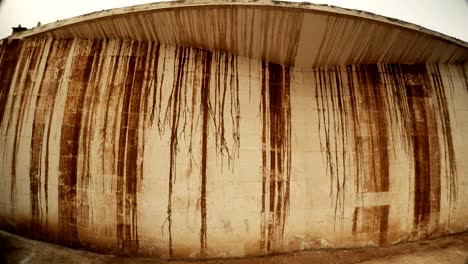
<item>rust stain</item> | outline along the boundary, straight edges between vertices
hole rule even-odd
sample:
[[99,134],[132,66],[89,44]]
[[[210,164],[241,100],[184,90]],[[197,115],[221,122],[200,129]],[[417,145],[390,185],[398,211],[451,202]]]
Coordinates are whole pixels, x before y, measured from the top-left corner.
[[[449,207],[457,200],[457,186],[458,186],[456,173],[457,169],[455,157],[455,153],[454,144],[452,136],[452,128],[450,120],[449,107],[449,103],[445,94],[445,88],[442,81],[439,66],[435,64],[435,72],[431,73],[429,78],[432,85],[434,96],[436,97],[437,107],[437,112],[442,130],[443,136],[442,149],[445,154],[445,168],[446,182],[448,183]],[[464,79],[468,88],[468,79],[464,75]]]
[[[30,229],[34,235],[41,235],[44,231],[47,235],[48,221],[48,181],[49,157],[50,153],[49,148],[49,143],[51,127],[50,127],[61,79],[63,78],[64,71],[60,66],[64,64],[71,47],[71,41],[59,41],[53,40],[51,44],[51,51],[47,59],[46,66],[39,90],[35,108],[33,123],[31,145],[31,151],[30,160],[31,162],[29,180],[30,178],[30,198],[31,224]],[[41,204],[41,189],[43,184],[44,188],[45,208],[45,216]],[[43,83],[47,77],[51,78],[51,82]],[[43,231],[43,218],[45,218],[45,230]],[[45,171],[42,176],[42,169]],[[42,161],[44,156],[44,163]]]
[[266,143],[267,131],[266,127],[267,121],[267,109],[266,100],[267,96],[266,79],[267,75],[266,71],[267,69],[265,61],[262,61],[262,85],[261,92],[262,102],[261,106],[262,120],[262,124],[264,124],[262,127],[262,207],[261,212],[262,218],[261,227],[261,231],[260,250],[265,253],[267,244],[266,229],[267,222],[266,212],[266,191],[267,175],[268,171],[267,170],[267,154]]
[[[389,74],[384,78],[376,65],[348,66],[345,74],[336,68],[319,68],[315,74],[317,99],[316,104],[319,115],[320,142],[325,154],[328,174],[331,180],[330,192],[335,214],[343,214],[348,162],[348,155],[355,164],[354,174],[356,185],[355,192],[389,192],[389,172],[390,138],[396,139],[398,132],[407,152],[413,156],[413,162],[415,182],[414,192],[415,198],[415,226],[427,226],[430,213],[436,216],[440,206],[440,174],[441,162],[439,152],[445,151],[448,179],[451,197],[455,197],[455,159],[447,103],[442,94],[444,90],[439,79],[440,73],[434,74],[431,86],[426,69],[419,65],[387,65],[382,68]],[[442,120],[443,142],[438,142],[436,115]],[[434,96],[437,100],[438,109],[434,109],[427,98]],[[354,214],[353,227],[358,220],[360,214]],[[348,81],[347,86],[342,82],[345,77]],[[352,146],[352,151],[347,151],[347,146]],[[382,235],[388,231],[381,229]],[[348,102],[344,95],[349,95]]]
[[362,135],[358,142],[361,144],[360,160],[364,159],[364,154],[371,154],[373,162],[369,161],[370,167],[359,177],[368,177],[365,181],[364,186],[357,186],[358,192],[362,191],[367,192],[388,192],[389,190],[389,136],[389,122],[387,118],[387,114],[390,108],[387,102],[385,101],[387,96],[385,87],[381,87],[380,75],[378,71],[377,65],[363,65],[358,68],[359,72],[359,76],[358,80],[360,84],[360,88],[362,95],[363,102],[362,111],[363,120],[368,126],[368,135]]
[[353,224],[352,231],[353,235],[364,234],[368,235],[366,239],[374,239],[380,246],[387,243],[388,220],[389,208],[388,204],[383,206],[357,207],[354,209],[353,218]]
[[[355,135],[355,143],[357,167],[356,176],[356,192],[389,192],[389,134],[391,123],[387,115],[391,108],[390,104],[387,100],[387,91],[386,86],[382,87],[382,82],[377,65],[362,65],[357,67],[358,73],[358,81],[362,100],[362,104],[356,109],[355,97],[353,98],[352,109],[362,119],[353,118],[353,127],[360,123],[366,125],[365,131],[355,131],[359,133]],[[381,210],[370,210],[369,213],[379,218],[378,224],[374,221],[373,223],[380,226],[378,231],[380,234],[379,244],[386,243],[388,224],[388,205],[383,214]],[[353,227],[356,227],[357,215],[356,213],[353,218]]]
[[[7,126],[7,131],[8,131],[13,120],[13,110],[17,102],[19,104],[19,108],[14,131],[16,136],[14,137],[12,157],[11,172],[10,194],[11,208],[11,215],[15,216],[16,183],[16,175],[18,154],[20,141],[19,142],[20,137],[23,133],[23,127],[28,107],[31,102],[31,97],[34,84],[33,76],[27,75],[24,85],[20,85],[21,80],[17,79],[15,85],[15,86],[19,88],[17,97],[11,105],[10,114]],[[39,66],[41,56],[38,55],[42,53],[44,47],[40,40],[27,45],[25,53],[21,62],[21,65],[28,65],[25,68],[19,67],[28,72],[37,70]]]
[[[158,81],[158,66],[160,54],[161,45],[159,43],[155,45],[155,49],[153,53],[150,55],[154,56],[153,65],[153,70],[155,73],[153,78],[154,78],[152,85],[154,85],[152,99],[151,111],[150,118],[151,125],[154,121],[155,115],[157,110],[158,110],[156,101],[157,103]],[[161,82],[161,84],[163,80],[162,78]],[[162,67],[163,69],[166,67]]]
[[415,181],[414,186],[414,226],[417,232],[425,236],[427,232],[432,220],[434,224],[438,224],[438,216],[440,209],[440,192],[441,168],[440,153],[441,151],[437,137],[436,111],[433,107],[429,99],[434,96],[439,97],[433,91],[428,79],[427,70],[424,65],[402,65],[404,81],[410,114],[410,120],[412,128],[411,132],[413,152],[414,172]]
[[[169,234],[168,249],[169,256],[174,256],[172,233],[172,193],[176,178],[176,167],[179,137],[189,132],[188,156],[190,160],[189,168],[193,158],[193,137],[197,127],[197,120],[196,105],[200,105],[202,137],[201,142],[201,178],[200,201],[201,220],[200,237],[200,256],[207,256],[207,209],[206,194],[208,146],[210,123],[213,128],[213,136],[216,152],[220,157],[222,163],[225,158],[230,168],[234,158],[238,157],[240,142],[239,126],[240,114],[240,107],[238,81],[237,58],[233,55],[218,53],[214,54],[210,52],[179,47],[175,52],[176,62],[174,66],[175,76],[172,89],[168,98],[167,106],[162,116],[158,115],[158,128],[160,133],[164,134],[166,125],[170,128],[170,161],[168,187],[168,198],[167,217],[163,227],[167,221]],[[231,139],[227,137],[225,112],[230,114],[232,124]],[[201,84],[194,75],[194,82],[191,92],[187,84],[189,76],[187,74],[201,75]],[[153,102],[153,109],[159,109],[161,105],[159,100],[163,100],[160,87],[159,92],[159,99]],[[216,71],[212,90],[211,87],[211,78],[213,65]],[[197,102],[197,94],[199,90],[201,102]],[[193,66],[190,65],[190,60],[193,60]],[[192,96],[189,98],[190,91]]]
[[174,71],[176,74],[174,81],[172,90],[168,100],[167,107],[165,112],[164,123],[170,122],[171,133],[170,138],[170,147],[168,189],[168,198],[167,217],[169,237],[169,256],[173,257],[172,236],[172,195],[173,187],[176,177],[176,167],[178,148],[179,125],[181,113],[184,106],[181,97],[184,92],[183,79],[184,77],[186,59],[189,55],[190,49],[181,47],[175,49],[175,57],[177,62],[174,66]]
[[[88,194],[93,173],[91,169],[97,110],[102,105],[98,98],[104,98],[105,117],[102,142],[117,147],[104,147],[102,168],[112,166],[105,174],[115,175],[116,218],[115,229],[119,254],[138,255],[140,251],[137,194],[143,178],[144,130],[146,124],[156,122],[160,136],[168,130],[170,142],[167,219],[169,235],[169,255],[174,256],[173,242],[172,193],[175,187],[180,136],[189,135],[188,155],[192,160],[193,146],[200,146],[200,256],[208,256],[208,219],[210,171],[209,156],[219,155],[222,167],[226,159],[229,168],[234,169],[233,162],[239,156],[240,136],[239,131],[240,109],[238,63],[235,55],[178,47],[175,52],[174,79],[170,78],[164,83],[166,48],[163,63],[160,57],[160,45],[141,42],[121,42],[110,61],[109,86],[107,90],[100,87],[106,41],[96,40],[56,40],[18,42],[0,46],[0,72],[5,78],[0,87],[0,124],[5,125],[8,133],[14,133],[11,170],[11,215],[15,214],[16,179],[24,131],[32,127],[29,179],[31,217],[28,227],[40,236],[47,236],[49,163],[52,116],[55,110],[61,82],[69,82],[61,130],[59,170],[59,236],[62,243],[73,246],[80,246],[79,229],[93,224],[89,221],[92,202]],[[390,142],[399,136],[412,163],[414,208],[414,233],[424,236],[439,222],[441,177],[446,177],[450,206],[457,200],[457,170],[449,107],[439,67],[428,68],[424,65],[362,65],[347,67],[344,73],[337,67],[316,69],[316,104],[319,115],[320,142],[331,181],[330,193],[335,216],[344,214],[345,194],[350,176],[355,177],[355,193],[389,192]],[[291,151],[290,67],[262,61],[261,115],[262,166],[261,251],[267,253],[281,250],[290,199]],[[352,234],[373,233],[381,245],[387,242],[389,206],[362,206],[354,208]],[[65,80],[64,72],[72,41],[78,42],[72,63],[70,80]],[[14,64],[19,76],[16,81],[8,63]],[[162,88],[168,82],[172,82],[172,90],[163,93]],[[30,109],[34,109],[33,123],[28,124]],[[36,91],[38,95],[34,105],[32,99]],[[215,153],[211,153],[210,143],[214,146]],[[119,113],[115,119],[111,112]],[[193,76],[193,87],[189,87]]]
[[23,42],[18,39],[4,41],[0,47],[0,75],[2,78],[2,82],[0,82],[0,126],[3,122],[4,114],[7,100],[10,94],[10,90],[12,86],[13,77],[18,65],[19,57],[23,46]]
[[[284,232],[287,211],[289,207],[289,184],[291,172],[291,117],[290,94],[290,82],[289,67],[271,63],[262,62],[262,98],[261,102],[263,129],[262,130],[262,163],[263,170],[262,175],[262,213],[263,217],[261,227],[261,251],[268,253],[278,250],[282,247],[282,240]],[[266,216],[267,204],[266,206],[267,192],[268,190],[268,217]]]
[[[90,44],[91,51],[89,56],[82,62],[77,59],[73,60],[73,65],[77,65],[72,68],[71,82],[81,83],[83,86],[75,93],[74,89],[68,91],[65,107],[66,110],[63,117],[63,122],[61,130],[60,147],[60,162],[59,167],[60,173],[58,191],[59,229],[59,240],[63,243],[72,246],[79,246],[79,241],[77,227],[77,207],[78,203],[77,198],[78,169],[79,165],[78,157],[80,150],[80,140],[81,126],[84,125],[82,121],[86,92],[93,68],[97,62],[102,46],[102,41],[94,41]],[[83,62],[85,65],[84,69],[75,67]]]
[[[334,210],[335,221],[338,213],[342,216],[344,212],[347,161],[346,160],[346,147],[351,140],[346,136],[348,132],[354,131],[359,133],[359,128],[353,126],[359,114],[356,102],[354,102],[355,98],[350,97],[351,102],[351,106],[357,108],[351,108],[351,112],[345,110],[345,105],[344,98],[340,95],[346,87],[342,87],[342,80],[339,72],[334,69],[319,68],[314,73],[316,82],[315,91],[318,97],[316,99],[316,106],[318,110],[318,115],[319,122],[318,126],[319,132],[319,138],[321,149],[325,149],[326,169],[331,181],[330,190],[330,196]],[[355,157],[357,172],[360,172],[360,160],[361,156],[359,154]],[[361,146],[357,138],[354,146],[357,152],[361,150]],[[350,89],[350,94],[353,94],[354,90]],[[335,80],[334,85],[331,85],[332,80]],[[350,88],[355,88],[351,85]]]
[[200,197],[201,217],[200,240],[200,255],[205,258],[207,251],[207,208],[206,201],[207,163],[207,155],[208,133],[209,133],[208,129],[210,102],[209,104],[210,88],[210,79],[211,71],[212,55],[210,51],[207,51],[203,59],[203,69],[202,76],[201,93],[202,121],[202,148],[201,177],[201,186]]
[[138,162],[140,155],[138,150],[139,134],[138,132],[140,120],[139,115],[145,106],[141,104],[147,100],[142,97],[144,94],[143,84],[144,72],[145,66],[148,47],[146,43],[133,42],[131,48],[131,53],[127,63],[125,82],[123,88],[122,107],[119,142],[117,177],[117,188],[116,192],[117,200],[116,212],[117,218],[117,239],[118,247],[124,254],[133,255],[138,253],[139,242],[138,237],[137,212],[137,197],[138,175],[141,170],[141,166]]

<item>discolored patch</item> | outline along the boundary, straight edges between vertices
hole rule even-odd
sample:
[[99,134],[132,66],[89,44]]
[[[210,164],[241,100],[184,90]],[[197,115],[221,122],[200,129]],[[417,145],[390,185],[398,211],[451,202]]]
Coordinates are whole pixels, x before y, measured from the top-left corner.
[[289,67],[272,63],[262,62],[262,89],[261,93],[262,129],[262,211],[261,234],[260,248],[263,253],[270,253],[281,249],[283,245],[283,237],[287,212],[289,204],[291,166],[292,157],[291,152],[291,116],[290,93],[290,76]]

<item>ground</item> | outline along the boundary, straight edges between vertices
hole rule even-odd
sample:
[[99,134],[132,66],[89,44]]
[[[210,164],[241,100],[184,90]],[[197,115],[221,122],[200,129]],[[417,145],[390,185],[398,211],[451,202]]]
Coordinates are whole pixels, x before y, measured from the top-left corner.
[[295,264],[310,263],[364,263],[368,264],[387,263],[455,263],[468,264],[468,233],[459,234],[438,239],[378,247],[353,249],[329,250],[312,250],[264,257],[233,259],[220,259],[204,261],[170,260],[155,258],[131,258],[119,256],[102,254],[72,249],[56,245],[28,239],[5,232],[0,230],[0,263],[58,263],[62,264],[95,263],[110,263],[114,264],[127,263],[160,263],[181,264],[185,263],[234,264],[259,263],[263,264],[278,263],[291,263]]

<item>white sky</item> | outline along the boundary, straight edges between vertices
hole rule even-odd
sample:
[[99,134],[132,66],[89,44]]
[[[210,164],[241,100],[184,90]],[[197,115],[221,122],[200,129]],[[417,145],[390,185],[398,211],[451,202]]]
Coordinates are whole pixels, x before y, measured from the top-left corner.
[[[310,2],[333,5],[342,7],[369,11],[377,14],[396,18],[419,25],[468,42],[468,0],[315,0]],[[44,24],[87,13],[108,9],[145,3],[154,2],[146,0],[28,0],[2,0],[0,6],[0,38],[8,37],[11,33],[11,27],[20,24],[28,28],[36,27],[38,21]],[[291,2],[303,2],[306,0],[301,0],[297,1],[291,0]]]

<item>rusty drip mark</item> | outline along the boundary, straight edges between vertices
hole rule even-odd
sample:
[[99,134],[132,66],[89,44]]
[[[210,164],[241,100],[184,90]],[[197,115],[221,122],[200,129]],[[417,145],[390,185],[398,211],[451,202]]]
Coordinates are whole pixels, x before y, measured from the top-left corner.
[[379,244],[382,245],[387,243],[388,224],[389,212],[389,207],[391,207],[387,205],[385,206],[380,206],[380,209],[378,213],[377,214],[379,217],[379,222],[380,226],[379,233]]
[[[119,73],[118,68],[119,70],[119,65],[121,60],[120,56],[116,56],[113,60],[111,64],[113,68],[110,73],[109,84],[110,85],[108,94],[106,96],[105,109],[103,133],[103,145],[105,146],[106,142],[109,141],[115,144],[115,133],[108,133],[108,124],[112,124],[111,131],[115,131],[117,125],[117,121],[115,117],[112,121],[109,108],[111,107],[112,99],[118,94],[120,102],[120,94],[121,94],[118,90],[116,85],[114,85],[115,82]],[[115,164],[115,148],[112,148],[112,151],[109,151],[111,155],[112,159],[112,164]],[[106,168],[106,154],[104,153],[102,160],[102,169]],[[112,170],[110,174],[115,175],[115,166],[111,166]],[[118,54],[120,54],[122,50],[122,45],[118,45]],[[104,180],[103,183],[103,191],[104,189]],[[110,188],[112,190],[112,184]],[[114,111],[117,112],[117,109]]]
[[[239,128],[240,112],[240,108],[238,84],[237,57],[235,55],[219,53],[215,55],[216,67],[214,97],[214,108],[211,113],[213,117],[213,124],[215,128],[215,143],[217,152],[221,157],[221,171],[223,168],[223,159],[226,155],[228,163],[228,168],[234,168],[231,164],[234,159],[238,154],[240,143]],[[226,137],[225,113],[226,111],[226,98],[229,94],[229,107],[232,129],[232,133],[231,137],[233,142],[231,147],[228,146],[228,141]]]
[[[172,236],[172,192],[176,177],[176,167],[178,147],[179,126],[181,113],[184,107],[183,104],[184,102],[181,98],[184,93],[183,89],[185,68],[186,68],[186,61],[189,57],[190,53],[190,48],[177,47],[175,51],[175,57],[178,63],[174,65],[174,72],[177,72],[176,75],[171,93],[169,97],[164,119],[164,124],[169,123],[171,129],[170,142],[170,161],[169,168],[168,191],[168,197],[167,216],[169,239],[169,243],[168,247],[169,251],[169,256],[173,257]],[[181,131],[185,130],[184,126]]]
[[[8,98],[11,97],[10,92],[12,87],[13,77],[16,69],[21,67],[25,64],[21,64],[17,68],[21,52],[23,48],[23,41],[17,39],[5,41],[0,47],[0,57],[2,58],[0,61],[0,75],[2,79],[0,83],[0,125],[4,124],[4,117],[5,109],[7,102]],[[16,177],[14,171],[16,166],[12,166],[13,171],[11,175],[10,192],[11,213],[14,215],[14,201],[16,193]],[[14,104],[12,101],[12,107]],[[9,116],[12,118],[12,115]]]
[[[341,72],[339,68],[318,68],[315,74],[316,85],[315,90],[317,96],[316,103],[319,121],[318,125],[320,146],[324,150],[327,174],[330,178],[330,194],[335,222],[338,218],[342,220],[344,215],[345,193],[348,174],[354,175],[356,184],[355,189],[356,193],[365,192],[388,192],[389,186],[388,130],[389,126],[386,113],[390,107],[388,102],[384,99],[387,95],[387,90],[381,85],[379,72],[376,65],[363,65],[356,68],[352,66],[346,67],[346,72]],[[355,164],[353,171],[349,172],[348,156]],[[374,160],[365,160],[370,153]],[[356,213],[353,222],[354,227],[358,217]],[[352,147],[352,151],[348,151],[348,146]],[[343,80],[348,80],[345,84]]]
[[[143,167],[144,167],[145,139],[145,131],[148,125],[153,123],[154,116],[153,112],[153,108],[151,108],[151,114],[148,115],[149,100],[152,87],[156,88],[158,81],[157,77],[160,47],[159,43],[154,44],[149,43],[140,45],[139,54],[146,54],[145,56],[141,55],[140,64],[135,68],[139,71],[136,77],[136,83],[141,87],[140,104],[140,109],[138,113],[138,125],[137,136],[139,128],[142,128],[141,139],[142,144],[138,148],[138,158],[140,161],[138,172],[140,176],[140,181],[142,181],[144,177]],[[146,70],[149,69],[155,74],[153,75]],[[151,75],[151,81],[145,81],[150,78]],[[155,102],[153,101],[152,107],[153,107]],[[143,113],[143,117],[139,116]],[[152,68],[150,64],[154,65]],[[152,95],[155,96],[156,92]]]
[[267,100],[266,75],[266,62],[262,60],[262,82],[261,95],[262,101],[261,105],[262,121],[263,126],[262,127],[262,188],[262,204],[261,215],[262,219],[261,226],[261,234],[260,247],[263,253],[265,253],[266,247],[267,236],[266,231],[267,220],[266,213],[266,194],[267,172],[268,174],[267,167],[267,153],[266,143],[267,131],[266,126],[267,122],[267,118],[266,113],[267,115],[266,104]]
[[[27,107],[31,100],[30,99],[34,85],[34,81],[33,81],[31,76],[27,75],[25,84],[24,84],[23,89],[19,94],[19,105],[18,116],[16,120],[15,127],[15,135],[13,145],[11,172],[10,197],[11,215],[15,217],[15,208],[16,186],[16,162],[18,158],[18,152],[20,143],[19,139],[22,134],[24,119],[27,111]],[[24,64],[28,65],[27,72],[31,70],[36,70],[39,66],[40,62],[38,54],[43,53],[42,45],[36,42],[34,42],[28,47],[29,49],[26,56],[23,57],[24,61],[23,60]],[[8,131],[14,115],[11,110],[9,120],[7,127],[7,131]],[[15,87],[20,87],[20,80],[17,80]],[[15,103],[12,103],[11,108],[13,111]]]
[[[289,67],[271,63],[262,62],[262,96],[261,105],[263,126],[262,131],[262,212],[261,235],[261,251],[268,253],[282,246],[282,240],[284,232],[287,211],[289,207],[289,183],[291,171],[291,121],[290,98],[290,80]],[[267,193],[268,189],[268,217],[266,216],[267,204],[266,206]],[[268,79],[266,76],[268,70]],[[268,80],[268,87],[266,83]]]
[[23,46],[23,42],[18,39],[14,39],[3,42],[4,44],[0,46],[0,54],[1,58],[0,65],[0,75],[2,79],[2,82],[0,82],[0,126],[3,122],[3,118],[8,97],[10,96],[10,90],[12,86],[13,77],[18,63],[21,51]]
[[157,106],[158,112],[158,131],[160,135],[164,132],[164,124],[166,124],[160,120],[162,120],[161,115],[162,111],[162,95],[164,79],[165,75],[164,72],[166,68],[166,61],[168,50],[167,46],[164,50],[165,50],[164,57],[163,55],[163,60],[161,74],[161,79],[159,89],[158,88],[159,93],[158,108]]
[[89,192],[89,184],[92,173],[91,171],[91,147],[93,135],[95,129],[96,117],[95,113],[98,111],[100,94],[99,77],[102,76],[102,63],[104,59],[104,56],[100,56],[102,50],[106,48],[106,42],[101,40],[95,40],[93,42],[99,42],[96,45],[92,46],[91,54],[95,54],[95,60],[90,70],[89,68],[89,76],[87,82],[83,88],[85,89],[84,93],[83,110],[81,115],[80,128],[78,160],[79,160],[77,167],[79,174],[77,184],[78,184],[77,191],[77,225],[81,227],[88,228],[90,224],[89,217],[90,213]]
[[[340,167],[346,169],[345,148],[347,141],[345,134],[348,130],[344,121],[349,117],[342,118],[346,113],[343,108],[342,98],[336,99],[337,95],[334,93],[341,93],[341,77],[336,77],[337,82],[336,87],[326,87],[327,83],[327,76],[330,81],[332,76],[326,72],[326,69],[319,68],[315,73],[316,87],[316,93],[319,97],[316,102],[319,116],[319,137],[321,149],[325,148],[327,173],[331,180],[330,191],[330,197],[332,202],[332,206],[334,210],[334,216],[335,222],[339,210],[341,217],[344,209],[345,193],[345,179],[346,175],[340,171]],[[332,139],[330,134],[333,134]],[[322,135],[324,133],[324,139]]]
[[361,89],[363,102],[362,116],[366,121],[360,121],[367,125],[367,135],[353,135],[360,138],[358,142],[361,144],[361,151],[355,154],[359,156],[359,160],[363,160],[366,153],[371,153],[374,161],[370,162],[370,166],[365,171],[366,175],[357,174],[357,178],[368,178],[357,180],[362,184],[357,186],[357,192],[388,192],[389,188],[389,147],[388,140],[389,122],[387,116],[390,108],[388,102],[384,99],[389,96],[385,86],[381,85],[380,74],[376,65],[362,65],[358,67],[359,72],[358,77],[358,81],[364,89]]
[[212,54],[210,51],[206,51],[206,53],[203,59],[203,66],[201,90],[201,111],[203,116],[202,119],[202,148],[201,177],[201,189],[200,196],[201,218],[200,241],[200,253],[201,257],[205,257],[207,252],[207,220],[206,191],[206,183],[207,179],[206,175],[207,169],[207,154],[208,135],[209,109],[210,105],[209,101],[210,91],[210,78],[211,72]]
[[[63,64],[70,49],[71,40],[61,41],[55,48],[53,40],[51,47],[53,48],[51,54],[47,59],[45,71],[39,89],[35,109],[33,123],[31,144],[30,167],[30,199],[31,221],[30,231],[37,232],[32,236],[42,234],[42,222],[44,217],[40,203],[41,191],[41,186],[43,181],[44,189],[45,205],[46,233],[48,225],[48,184],[49,152],[49,144],[52,118],[55,106],[56,99],[61,80],[65,71],[58,66]],[[57,76],[52,85],[43,84],[46,77]],[[41,179],[42,169],[42,157],[44,157],[44,180]],[[43,154],[44,137],[45,136],[45,151]]]
[[[192,88],[192,93],[190,113],[191,115],[190,130],[189,135],[190,133],[190,138],[188,150],[189,163],[190,173],[187,174],[187,177],[189,177],[191,173],[193,161],[194,160],[193,153],[193,136],[195,132],[196,126],[196,116],[195,112],[196,110],[197,102],[198,86],[197,88],[198,80],[197,81],[199,69],[200,67],[199,62],[202,52],[199,51],[201,50],[194,50],[194,66],[193,64],[194,69],[193,70],[195,74],[194,73],[193,79],[194,77],[194,82]],[[189,203],[187,206],[188,209]],[[187,202],[190,203],[190,199],[189,202]]]
[[394,98],[392,107],[393,111],[392,115],[394,123],[393,122],[392,127],[397,126],[401,135],[400,139],[404,144],[405,151],[411,155],[412,151],[411,122],[409,122],[411,115],[409,107],[408,98],[405,91],[404,86],[405,84],[403,78],[401,66],[403,65],[389,64],[391,65],[385,65],[384,70],[390,77],[388,81],[391,91],[389,94],[390,98]]
[[153,70],[155,74],[154,75],[154,79],[153,83],[154,89],[153,87],[152,104],[150,117],[150,121],[152,125],[153,124],[155,115],[155,112],[157,108],[157,103],[156,105],[157,100],[157,96],[158,88],[157,90],[158,84],[158,68],[159,58],[160,48],[160,44],[158,43],[155,48],[154,55],[154,68]]
[[[239,130],[240,108],[238,81],[237,59],[234,55],[220,54],[214,55],[210,52],[194,50],[194,60],[193,64],[195,80],[192,91],[189,91],[187,77],[183,75],[190,71],[190,57],[191,49],[179,47],[176,51],[176,63],[174,67],[175,77],[172,90],[169,96],[163,120],[158,119],[158,124],[163,124],[160,128],[160,133],[164,133],[164,126],[168,125],[171,131],[170,142],[170,159],[167,216],[166,220],[168,224],[169,242],[168,249],[170,258],[174,255],[172,244],[172,192],[176,174],[176,164],[178,148],[178,137],[185,134],[189,131],[189,137],[188,156],[190,157],[189,168],[191,168],[193,156],[193,136],[197,125],[196,114],[198,82],[196,78],[201,69],[200,99],[202,120],[202,153],[200,206],[201,210],[200,253],[204,257],[207,252],[207,226],[206,215],[207,211],[206,196],[208,141],[208,131],[212,121],[216,152],[222,157],[227,156],[229,167],[234,157],[238,155],[240,142]],[[226,105],[229,101],[230,97],[230,111],[232,126],[232,146],[228,145],[225,114],[228,110]],[[211,72],[212,62],[216,62],[216,75],[213,89],[210,89]],[[212,92],[214,96],[214,102],[209,101]],[[191,92],[191,98],[189,98],[188,92]],[[225,76],[223,81],[221,75]]]
[[[240,140],[240,121],[241,117],[239,89],[239,80],[238,61],[238,57],[234,55],[234,59],[231,62],[231,66],[234,71],[231,75],[231,114],[234,129],[233,136],[234,144],[233,148],[235,151],[232,156],[239,158]],[[233,80],[233,76],[235,76],[235,80]],[[232,82],[235,81],[235,86]],[[235,95],[233,99],[233,95]],[[237,151],[237,156],[236,154]]]
[[[449,204],[449,208],[457,199],[457,177],[456,173],[457,169],[456,165],[454,145],[453,143],[451,122],[448,107],[449,104],[445,95],[444,88],[439,67],[437,64],[435,67],[435,73],[431,73],[431,81],[433,89],[434,90],[437,103],[437,108],[443,135],[443,142],[442,142],[445,160],[445,169],[446,181],[448,186]],[[450,215],[450,209],[449,212]]]
[[[376,65],[362,65],[358,67],[358,83],[365,89],[361,89],[363,106],[360,114],[365,121],[361,121],[363,125],[367,125],[367,135],[355,134],[354,136],[359,145],[355,145],[357,160],[360,162],[364,160],[367,153],[371,153],[372,161],[366,161],[370,164],[364,167],[363,173],[356,171],[356,192],[389,192],[389,146],[388,137],[389,125],[392,121],[387,119],[387,114],[390,110],[390,103],[385,99],[389,97],[387,88],[382,84],[380,74]],[[388,207],[386,213],[381,214],[381,210],[370,210],[371,217],[381,217],[379,222],[380,227],[378,231],[380,234],[379,244],[386,243],[387,229],[388,227]],[[353,218],[353,227],[355,224],[356,218]],[[363,168],[362,163],[356,167]],[[354,126],[360,123],[353,123]],[[382,219],[382,217],[387,217],[386,219]]]
[[424,65],[403,65],[404,82],[410,115],[411,128],[410,135],[412,138],[412,147],[414,174],[415,179],[414,188],[414,219],[413,219],[415,231],[425,236],[432,219],[436,224],[438,220],[438,215],[440,208],[440,151],[436,137],[437,133],[437,124],[434,115],[434,110],[429,102],[428,98],[433,96],[427,74],[427,70]]
[[137,213],[137,197],[138,175],[142,169],[142,164],[139,164],[138,160],[142,153],[139,153],[139,138],[140,116],[143,101],[143,108],[145,108],[146,100],[142,98],[145,92],[143,87],[144,77],[144,70],[146,67],[147,43],[132,43],[132,51],[127,65],[127,69],[123,93],[123,98],[119,142],[119,149],[117,177],[117,233],[118,247],[124,254],[133,255],[138,253],[139,241],[138,236]]
[[378,244],[382,245],[387,243],[388,217],[389,211],[389,205],[384,205],[382,206],[359,207],[355,207],[353,215],[353,220],[352,233],[355,237],[359,234],[365,234],[367,240],[374,236]]
[[357,234],[357,223],[359,216],[359,207],[356,207],[354,208],[353,217],[352,233],[355,237]]
[[299,44],[301,34],[301,30],[303,26],[304,17],[304,13],[302,12],[297,12],[299,13],[289,15],[293,17],[293,21],[290,25],[292,26],[286,31],[289,32],[293,32],[291,39],[286,41],[290,43],[289,44],[287,50],[288,51],[285,62],[286,61],[288,65],[294,64],[297,55],[297,51]]
[[[350,119],[347,123],[351,123],[351,127],[350,131],[354,138],[354,144],[353,149],[355,153],[363,153],[361,138],[357,136],[360,130],[359,125],[360,121],[359,120],[358,97],[358,92],[355,84],[353,78],[353,71],[352,66],[346,66],[346,72],[348,83],[350,105]],[[361,175],[362,168],[362,162],[363,158],[362,155],[355,154],[353,160],[354,160],[356,177],[355,178],[356,183],[355,186],[355,191],[357,194],[360,190],[360,177],[357,175]],[[359,85],[356,86],[359,87]],[[352,222],[355,223],[355,221]]]
[[[329,75],[330,80],[335,79],[336,91],[336,99],[334,94],[331,95],[333,109],[336,109],[335,104],[337,104],[338,112],[334,111],[334,124],[336,124],[335,122],[339,122],[338,127],[335,131],[335,149],[337,149],[341,146],[342,149],[340,158],[337,153],[335,159],[338,165],[341,158],[342,170],[341,175],[342,173],[341,182],[337,176],[337,193],[341,193],[342,197],[337,196],[337,200],[340,199],[341,201],[341,210],[340,215],[343,216],[344,214],[344,210],[345,192],[347,171],[346,154],[346,150],[347,140],[346,135],[348,127],[349,127],[347,122],[349,113],[345,112],[344,99],[342,95],[343,91],[341,76],[339,73],[340,71],[335,68],[333,69],[336,74]],[[339,168],[339,164],[336,168],[336,174],[339,175],[340,173]],[[339,142],[336,135],[341,135]],[[339,115],[335,118],[335,113]],[[335,89],[331,89],[332,93]],[[335,216],[337,211],[335,210]]]
[[464,81],[464,85],[467,92],[468,92],[468,75],[467,75],[463,65],[457,65],[458,69],[459,72],[461,76]]
[[[61,130],[60,147],[60,159],[59,170],[60,170],[58,191],[59,239],[64,243],[73,246],[79,245],[79,241],[77,227],[77,198],[76,200],[78,179],[77,170],[79,165],[78,158],[80,150],[80,140],[81,126],[84,125],[82,120],[86,93],[91,75],[91,71],[97,62],[97,58],[102,48],[102,42],[98,41],[93,41],[91,48],[91,53],[86,60],[85,67],[83,70],[72,67],[72,82],[82,83],[82,87],[78,87],[78,92],[69,88],[65,105],[66,110],[63,117],[63,122]],[[72,64],[76,65],[81,62],[75,59]]]

